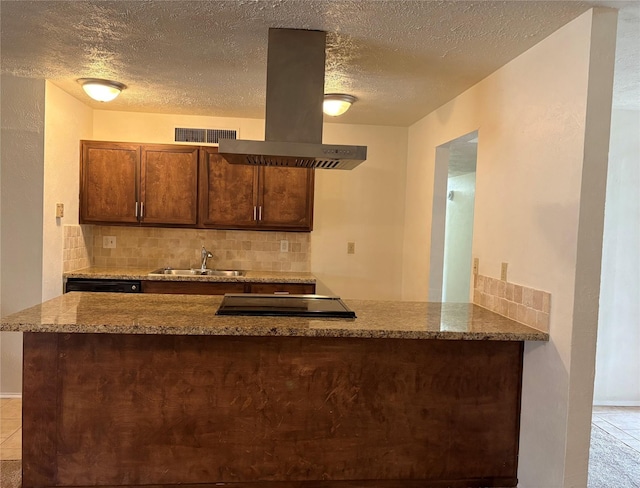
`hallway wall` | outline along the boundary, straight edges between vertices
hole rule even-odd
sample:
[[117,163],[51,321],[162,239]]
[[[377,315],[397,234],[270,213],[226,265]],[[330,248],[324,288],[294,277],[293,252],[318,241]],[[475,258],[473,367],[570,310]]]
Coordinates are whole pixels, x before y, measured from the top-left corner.
[[614,110],[612,115],[611,138],[607,184],[603,246],[602,271],[594,396],[594,405],[640,406],[640,296],[640,111],[626,110]]

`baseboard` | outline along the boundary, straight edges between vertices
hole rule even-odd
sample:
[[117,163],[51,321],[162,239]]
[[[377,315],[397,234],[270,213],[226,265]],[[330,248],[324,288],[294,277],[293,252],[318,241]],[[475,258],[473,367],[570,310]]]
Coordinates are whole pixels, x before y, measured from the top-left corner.
[[0,393],[0,399],[20,398],[22,398],[22,394],[14,393]]
[[593,406],[601,406],[622,407],[635,407],[640,406],[640,401],[598,401],[593,403]]

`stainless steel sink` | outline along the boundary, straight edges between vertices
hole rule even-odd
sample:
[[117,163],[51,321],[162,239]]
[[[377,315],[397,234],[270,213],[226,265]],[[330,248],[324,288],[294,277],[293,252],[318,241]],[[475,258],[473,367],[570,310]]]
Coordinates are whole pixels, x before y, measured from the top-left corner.
[[149,273],[149,275],[163,275],[186,276],[217,276],[234,277],[243,276],[246,272],[239,270],[218,270],[210,269],[202,270],[198,268],[186,269],[160,268]]
[[[234,277],[243,276],[245,272],[240,270],[211,270],[207,269],[204,273],[205,275],[222,276]],[[197,270],[195,271],[199,271],[201,270]]]

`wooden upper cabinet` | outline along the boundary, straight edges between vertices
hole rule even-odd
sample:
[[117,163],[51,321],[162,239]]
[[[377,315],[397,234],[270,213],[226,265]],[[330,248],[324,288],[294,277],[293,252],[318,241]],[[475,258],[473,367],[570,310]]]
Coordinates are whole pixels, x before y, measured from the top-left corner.
[[217,154],[217,148],[206,147],[201,149],[200,204],[201,225],[205,227],[233,229],[247,229],[309,231],[312,229],[314,172],[309,169],[258,167],[230,164]]
[[257,167],[229,164],[219,155],[217,147],[203,147],[180,145],[139,144],[93,141],[81,141],[80,190],[80,223],[139,225],[203,228],[302,231],[312,231],[314,187],[314,171],[309,169],[270,167]]
[[140,192],[140,220],[142,224],[166,224],[195,226],[197,222],[198,196],[198,147],[190,146],[162,145],[143,145],[141,153]]
[[93,141],[81,141],[80,223],[94,223],[148,225],[196,226],[198,205],[198,147],[173,145],[148,145]]
[[260,171],[261,207],[259,224],[264,227],[284,229],[290,228],[294,230],[312,230],[313,204],[314,176],[313,170],[296,168],[264,167]]
[[225,228],[255,228],[257,211],[257,169],[250,166],[228,164],[218,153],[218,147],[206,147],[201,149],[201,168],[200,199],[201,224],[206,227]]
[[81,149],[80,204],[80,223],[137,223],[136,209],[137,195],[137,188],[140,154],[140,146],[135,144],[124,144],[103,142],[83,141]]

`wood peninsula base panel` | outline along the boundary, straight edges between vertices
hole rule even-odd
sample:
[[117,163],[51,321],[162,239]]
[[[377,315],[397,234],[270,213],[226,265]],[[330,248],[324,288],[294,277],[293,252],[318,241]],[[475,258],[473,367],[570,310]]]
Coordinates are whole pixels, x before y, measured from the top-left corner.
[[516,486],[523,342],[330,338],[24,333],[23,428],[23,488],[48,487],[167,485],[230,486],[238,488],[372,488]]

